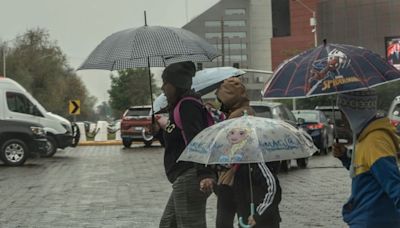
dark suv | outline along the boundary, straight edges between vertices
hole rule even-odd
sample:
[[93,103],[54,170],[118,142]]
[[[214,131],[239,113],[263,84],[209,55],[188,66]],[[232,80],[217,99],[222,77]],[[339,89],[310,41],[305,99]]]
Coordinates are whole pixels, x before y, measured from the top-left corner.
[[13,166],[18,166],[23,165],[27,158],[35,154],[44,155],[46,154],[46,144],[47,146],[46,133],[42,126],[32,122],[21,121],[11,120],[0,120],[0,158],[6,165]]
[[[289,110],[285,104],[277,102],[257,101],[251,101],[250,106],[255,110],[256,116],[261,117],[276,119],[282,120],[292,125],[297,128],[298,124],[296,119],[292,112]],[[290,169],[291,165],[291,160],[285,160],[280,162],[280,166],[279,169],[286,172]],[[306,168],[308,164],[308,157],[302,158],[296,160],[298,167],[302,168]]]
[[[135,141],[144,142],[145,146],[151,146],[151,145],[155,139],[158,139],[163,146],[163,140],[162,131],[157,123],[152,124],[151,108],[150,104],[145,106],[133,106],[127,109],[124,113],[121,122],[121,136],[124,147],[129,148],[134,140]],[[161,118],[159,114],[155,115],[155,119]]]

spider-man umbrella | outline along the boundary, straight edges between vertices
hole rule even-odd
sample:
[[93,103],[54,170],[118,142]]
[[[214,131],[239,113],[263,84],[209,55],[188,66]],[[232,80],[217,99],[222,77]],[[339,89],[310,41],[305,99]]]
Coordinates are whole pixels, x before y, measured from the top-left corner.
[[370,88],[392,81],[400,80],[400,71],[388,63],[379,55],[361,47],[339,44],[325,44],[318,47],[311,49],[291,58],[280,65],[271,78],[266,84],[262,93],[265,98],[295,98],[334,94]]

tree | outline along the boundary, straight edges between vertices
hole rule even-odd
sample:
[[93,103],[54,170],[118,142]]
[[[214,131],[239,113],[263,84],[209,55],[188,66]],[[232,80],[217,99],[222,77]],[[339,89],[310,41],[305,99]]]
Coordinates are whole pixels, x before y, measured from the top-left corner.
[[103,101],[101,104],[96,107],[96,114],[98,115],[99,119],[106,120],[107,120],[111,117],[112,113],[112,109],[111,108],[107,102]]
[[[119,76],[115,76],[111,75],[111,88],[108,92],[110,96],[110,100],[109,104],[113,110],[114,116],[121,116],[124,110],[131,106],[138,105],[147,105],[151,103],[150,96],[150,89],[148,72],[148,68],[136,68],[132,69],[123,70],[119,71]],[[151,78],[153,94],[159,94],[160,90],[155,84],[154,76],[152,73]]]
[[81,99],[81,115],[77,117],[80,119],[86,119],[94,114],[93,108],[96,101],[96,98],[90,96],[82,81],[68,64],[66,57],[55,41],[51,41],[49,33],[43,29],[38,28],[29,30],[24,34],[16,38],[13,47],[8,51],[7,58],[7,76],[15,80],[28,90],[47,110],[63,116],[71,118],[68,113],[68,100]]

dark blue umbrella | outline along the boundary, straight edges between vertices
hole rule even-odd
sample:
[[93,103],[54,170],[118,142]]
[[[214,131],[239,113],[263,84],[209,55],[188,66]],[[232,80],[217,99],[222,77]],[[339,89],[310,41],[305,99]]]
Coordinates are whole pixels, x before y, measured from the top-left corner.
[[266,84],[261,94],[266,98],[295,98],[334,94],[364,89],[374,87],[392,81],[400,79],[400,72],[377,54],[361,47],[339,44],[323,44],[321,46],[311,49],[291,58],[280,65],[271,78]]

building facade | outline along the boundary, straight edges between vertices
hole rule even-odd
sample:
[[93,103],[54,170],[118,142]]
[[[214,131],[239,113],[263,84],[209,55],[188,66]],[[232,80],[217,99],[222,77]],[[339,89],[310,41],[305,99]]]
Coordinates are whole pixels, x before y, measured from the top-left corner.
[[371,50],[379,54],[400,69],[400,26],[396,23],[400,21],[400,1],[396,0],[320,0],[318,6],[319,36],[322,38],[326,38],[328,42],[335,43],[340,43],[361,46]]
[[[272,0],[273,24],[273,28],[274,34],[271,40],[272,54],[272,69],[274,70],[281,63],[285,60],[303,51],[313,47],[316,45],[315,39],[316,31],[318,35],[318,29],[319,25],[318,20],[314,21],[312,19],[315,15],[319,15],[316,9],[317,5],[317,0]],[[312,22],[316,23],[315,26]]]
[[[262,70],[266,71],[271,70],[271,41],[272,35],[271,0],[222,0],[184,26],[183,28],[193,32],[198,35],[204,38],[218,49],[222,56],[209,63],[203,63],[198,65],[199,68],[204,68],[222,66],[234,66],[240,68]],[[252,73],[248,73],[241,78],[246,85],[249,96],[253,100],[259,100],[261,97],[260,91],[268,75]]]

